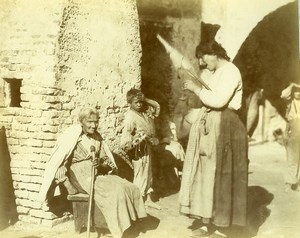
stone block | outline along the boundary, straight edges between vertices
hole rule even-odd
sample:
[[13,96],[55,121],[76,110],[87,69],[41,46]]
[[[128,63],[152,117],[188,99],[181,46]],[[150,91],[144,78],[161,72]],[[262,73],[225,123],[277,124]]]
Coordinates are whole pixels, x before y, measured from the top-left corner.
[[34,133],[33,138],[37,139],[46,140],[56,140],[56,136],[57,138],[56,134],[52,133],[40,132],[35,134]]
[[47,126],[42,126],[41,129],[43,132],[47,132],[56,133],[58,132],[58,127],[57,126],[53,126],[45,125]]
[[32,147],[31,150],[32,152],[40,155],[47,155],[47,156],[51,154],[52,152],[52,148],[40,147]]
[[30,176],[18,174],[14,174],[14,172],[12,175],[12,179],[15,181],[23,182],[27,183],[32,181],[31,180]]
[[19,174],[19,168],[11,168],[11,173],[14,174]]
[[9,116],[9,115],[13,116],[17,113],[15,111],[10,109],[11,108],[0,108],[0,115],[3,116]]
[[32,117],[40,118],[42,115],[43,110],[42,112],[42,110],[38,110],[28,109],[29,110],[24,110],[23,114],[22,112],[23,116]]
[[27,214],[28,215],[29,214],[30,208],[25,207],[21,206],[17,206],[17,210],[18,214]]
[[22,190],[19,189],[15,190],[15,195],[17,198],[21,198],[28,199],[29,195],[29,192],[26,190]]
[[37,87],[32,89],[32,93],[38,95],[59,95],[61,94],[61,90],[54,88],[49,88]]
[[0,120],[1,122],[10,123],[13,121],[13,117],[11,116],[0,116]]
[[[22,130],[17,130],[19,131],[13,130],[12,129],[10,136],[10,137],[15,138],[21,139],[25,139],[25,140],[30,138],[32,137],[32,133]],[[27,126],[25,127],[19,127],[19,129],[23,129],[26,128],[27,130]],[[20,144],[22,144],[21,142]]]
[[49,103],[54,103],[63,102],[61,99],[63,98],[59,96],[46,95],[48,96],[46,96],[44,95],[42,99],[43,99],[44,102]]
[[7,67],[8,70],[12,71],[16,71],[17,69],[17,64],[9,64]]
[[49,148],[53,148],[55,146],[56,142],[54,141],[43,141],[43,147]]
[[33,126],[38,125],[43,125],[47,124],[47,120],[43,117],[39,117],[41,118],[32,118],[32,122],[31,125],[35,125]]
[[26,199],[22,199],[18,198],[16,200],[16,204],[19,205],[26,207],[38,209],[41,209],[42,205],[42,203],[38,201],[34,201]]
[[30,176],[30,181],[31,183],[35,183],[42,184],[42,181],[43,177],[41,176]]
[[75,107],[75,103],[73,102],[67,102],[69,103],[64,103],[62,109],[65,110],[73,110]]
[[57,216],[51,212],[46,212],[42,210],[37,210],[31,209],[29,213],[32,217],[36,217],[45,219],[52,220],[56,218],[57,218]]
[[13,168],[30,168],[30,162],[26,160],[15,159],[13,158],[10,163],[10,166]]
[[11,138],[7,138],[7,141],[8,145],[18,145],[19,144],[19,140],[17,139]]
[[[28,102],[39,101],[38,97],[35,95],[27,93],[29,92],[25,93],[27,92],[22,92],[21,96],[21,100],[24,102]],[[41,96],[40,99],[41,101]],[[31,109],[30,111],[32,111]]]
[[41,140],[33,139],[27,139],[29,140],[25,140],[23,145],[35,147],[42,147],[42,142]]
[[12,176],[13,180],[17,182],[18,180],[18,182],[27,183],[34,183],[41,184],[42,182],[42,178],[43,178],[42,176],[34,175],[28,175],[16,174],[12,174]]
[[[26,189],[28,191],[39,192],[41,186],[40,184],[32,183],[27,183],[19,182],[17,183],[16,184],[16,188],[21,189]],[[14,181],[13,183],[15,184]]]
[[23,132],[27,131],[28,125],[19,123],[20,122],[16,122],[12,124],[12,130],[21,131],[25,131]]
[[32,119],[28,117],[18,116],[14,118],[18,121],[18,122],[23,124],[27,124],[31,123],[31,121]]
[[21,101],[23,102],[20,102],[21,107],[25,109],[30,109],[31,107],[30,108],[30,104],[31,103],[27,102]]
[[39,195],[39,193],[37,192],[28,191],[28,199],[34,201],[35,201]]
[[41,162],[31,162],[30,164],[31,168],[41,169],[44,170],[45,168],[45,163]]
[[28,215],[19,215],[18,217],[20,221],[22,221],[28,223],[37,224],[41,224],[42,220],[41,218],[32,217]]
[[19,168],[19,171],[18,171],[20,174],[27,175],[42,176],[44,172],[43,170],[30,168]]
[[62,124],[60,119],[55,118],[54,120],[52,117],[52,119],[48,121],[48,125],[53,126],[58,126]]
[[41,126],[33,125],[28,125],[27,127],[27,131],[30,132],[36,132],[41,131]]
[[34,106],[31,108],[39,108],[43,110],[48,110],[52,109],[61,110],[62,106],[61,103],[51,103],[41,102],[43,103],[39,103],[37,104],[35,103],[31,106]]
[[52,111],[43,111],[42,116],[44,118],[49,118],[53,119],[54,118],[58,118],[62,116],[62,112],[60,111],[50,110]]

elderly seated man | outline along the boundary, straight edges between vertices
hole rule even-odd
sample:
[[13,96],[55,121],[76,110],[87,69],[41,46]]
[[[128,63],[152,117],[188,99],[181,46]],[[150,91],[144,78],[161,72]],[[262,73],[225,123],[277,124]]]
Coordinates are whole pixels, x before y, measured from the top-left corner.
[[63,183],[70,194],[80,192],[89,193],[91,181],[91,177],[92,165],[97,171],[94,183],[94,199],[95,203],[94,210],[95,213],[101,211],[104,217],[108,227],[113,237],[121,237],[124,231],[131,226],[131,222],[147,216],[142,198],[138,187],[124,179],[112,174],[116,167],[111,152],[101,136],[97,131],[99,118],[99,114],[95,109],[89,108],[85,108],[79,114],[79,124],[69,127],[61,136],[46,166],[43,183],[40,192],[40,199],[46,201],[53,193],[52,188],[59,183]]

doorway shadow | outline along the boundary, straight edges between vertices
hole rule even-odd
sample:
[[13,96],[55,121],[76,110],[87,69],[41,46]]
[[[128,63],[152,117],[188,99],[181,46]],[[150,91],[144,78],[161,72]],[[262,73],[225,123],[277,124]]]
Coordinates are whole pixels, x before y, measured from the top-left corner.
[[158,226],[160,222],[161,221],[157,218],[148,214],[148,216],[147,217],[137,221],[133,223],[131,227],[126,230],[123,235],[122,238],[134,238],[138,237],[140,233],[145,233],[150,230],[155,230]]
[[18,220],[18,216],[16,206],[13,183],[12,177],[11,166],[10,168],[11,159],[7,141],[6,133],[6,129],[3,125],[0,129],[0,231],[3,230],[9,226],[15,224]]

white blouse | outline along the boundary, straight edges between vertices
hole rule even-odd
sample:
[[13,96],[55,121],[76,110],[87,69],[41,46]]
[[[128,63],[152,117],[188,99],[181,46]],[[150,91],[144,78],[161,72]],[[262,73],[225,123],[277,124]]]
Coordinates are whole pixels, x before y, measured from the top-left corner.
[[210,78],[206,81],[211,90],[207,90],[206,88],[199,89],[195,92],[203,103],[205,105],[209,107],[218,109],[226,106],[230,109],[236,110],[240,109],[242,101],[242,80],[240,72],[238,68],[231,62],[227,62],[227,63],[220,67],[215,72],[211,74]]

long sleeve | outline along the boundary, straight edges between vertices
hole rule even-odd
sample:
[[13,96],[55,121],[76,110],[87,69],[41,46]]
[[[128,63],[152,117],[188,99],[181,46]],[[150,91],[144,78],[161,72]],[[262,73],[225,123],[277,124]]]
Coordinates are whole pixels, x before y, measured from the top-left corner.
[[[228,105],[228,107],[235,110],[239,109],[241,105],[242,93],[242,85],[241,76],[239,71],[233,64],[229,63],[230,67],[226,66],[218,71],[218,69],[212,77],[210,85],[211,90],[203,89],[196,92],[203,104],[209,107],[214,108],[221,108]],[[232,64],[235,67],[231,67]]]
[[135,125],[134,121],[130,115],[130,113],[127,113],[124,119],[124,127],[122,132],[121,141],[121,147],[123,147],[127,145],[127,144],[132,142],[133,138],[133,134],[135,129],[136,129],[136,125]]
[[150,107],[151,113],[150,117],[153,118],[158,117],[160,113],[160,107],[159,103],[154,100],[146,98],[145,97],[145,101]]

